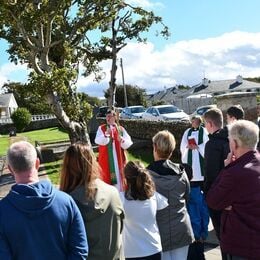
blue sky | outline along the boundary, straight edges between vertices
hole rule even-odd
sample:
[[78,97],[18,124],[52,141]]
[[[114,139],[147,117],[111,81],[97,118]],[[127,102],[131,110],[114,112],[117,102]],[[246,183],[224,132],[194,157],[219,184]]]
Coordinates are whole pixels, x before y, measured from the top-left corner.
[[[153,11],[158,15],[162,16],[165,23],[170,29],[171,37],[167,40],[153,35],[152,31],[148,35],[148,41],[147,45],[132,43],[128,44],[118,56],[123,58],[126,83],[137,85],[146,89],[150,93],[179,84],[186,84],[191,85],[199,83],[204,76],[212,80],[231,79],[240,74],[244,77],[255,77],[260,76],[260,21],[259,16],[260,0],[219,0],[215,1],[203,0],[126,0],[134,5],[140,5]],[[8,56],[5,52],[6,44],[0,41],[0,85],[7,81],[26,81],[26,66],[13,66],[7,61]],[[103,90],[107,88],[109,79],[110,61],[101,63],[107,77],[99,84],[94,82],[92,77],[80,78],[78,84],[79,90],[94,96],[103,97]],[[117,75],[117,83],[122,83],[120,70]]]

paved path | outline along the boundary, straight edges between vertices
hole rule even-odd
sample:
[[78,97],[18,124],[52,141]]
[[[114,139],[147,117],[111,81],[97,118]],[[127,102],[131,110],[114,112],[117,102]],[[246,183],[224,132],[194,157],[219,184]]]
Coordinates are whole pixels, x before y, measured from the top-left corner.
[[209,224],[209,235],[206,242],[205,247],[205,254],[206,260],[221,260],[221,254],[218,241],[215,235],[215,231],[214,230],[211,221]]
[[[4,172],[3,170],[3,175],[0,176],[0,199],[6,196],[10,190],[12,185],[14,185],[15,182],[13,176],[11,175],[9,170],[5,167]],[[39,169],[39,178],[42,179],[48,179],[48,176],[45,171],[43,166],[42,165]]]

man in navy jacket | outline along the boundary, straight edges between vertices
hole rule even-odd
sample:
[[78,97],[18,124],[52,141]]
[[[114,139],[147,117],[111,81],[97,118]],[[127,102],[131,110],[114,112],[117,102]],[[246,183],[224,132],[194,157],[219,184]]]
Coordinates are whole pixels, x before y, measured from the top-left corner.
[[217,210],[222,210],[220,239],[222,251],[228,254],[229,259],[260,259],[260,170],[260,154],[256,151],[256,147],[258,140],[259,129],[254,123],[244,120],[239,120],[231,125],[229,131],[230,152],[225,162],[225,167],[207,193],[207,202],[210,207]]
[[57,190],[53,187],[49,181],[39,181],[38,175],[39,161],[34,147],[28,142],[22,141],[12,144],[8,151],[7,158],[9,169],[14,176],[16,184],[12,186],[11,190],[7,196],[0,201],[0,259],[7,260],[15,259],[18,260],[27,260],[31,259],[44,260],[60,260],[71,259],[80,260],[86,259],[88,252],[88,247],[84,225],[80,212],[72,198],[67,194]]

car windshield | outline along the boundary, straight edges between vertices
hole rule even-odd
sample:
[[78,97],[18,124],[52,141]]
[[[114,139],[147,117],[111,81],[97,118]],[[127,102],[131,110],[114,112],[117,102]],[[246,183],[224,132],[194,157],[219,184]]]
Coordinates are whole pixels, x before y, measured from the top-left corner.
[[166,106],[168,107],[164,107],[158,108],[159,113],[162,114],[166,114],[171,113],[180,112],[182,111],[178,108],[174,106]]
[[133,107],[135,108],[131,108],[131,113],[141,113],[145,111],[144,107]]

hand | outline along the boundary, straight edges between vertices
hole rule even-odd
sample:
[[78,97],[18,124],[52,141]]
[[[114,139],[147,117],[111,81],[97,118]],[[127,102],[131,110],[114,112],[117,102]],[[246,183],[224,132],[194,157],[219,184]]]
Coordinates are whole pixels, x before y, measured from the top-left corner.
[[109,127],[105,132],[105,136],[108,137],[112,136],[111,135],[111,129]]
[[232,206],[229,206],[224,209],[230,211],[232,210]]
[[228,155],[226,159],[224,161],[224,165],[226,166],[230,164],[232,162],[236,160],[236,158],[232,151],[228,154]]

